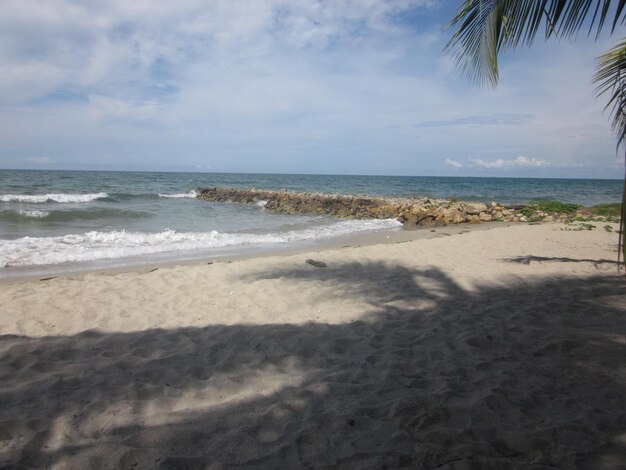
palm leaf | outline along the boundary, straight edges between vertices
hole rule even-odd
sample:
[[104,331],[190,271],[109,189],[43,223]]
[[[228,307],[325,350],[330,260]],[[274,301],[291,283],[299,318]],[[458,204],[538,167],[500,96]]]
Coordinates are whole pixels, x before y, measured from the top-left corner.
[[[605,108],[610,110],[612,117],[612,127],[618,138],[617,147],[626,142],[626,39],[622,39],[610,50],[598,58],[594,80],[598,84],[596,90],[596,96],[609,94],[609,100]],[[620,250],[621,258],[626,263],[626,246],[624,238],[626,225],[626,175],[623,192],[618,246]]]
[[609,100],[605,108],[611,111],[613,129],[618,138],[618,147],[625,142],[626,136],[626,39],[623,39],[610,50],[598,58],[594,80],[597,84],[596,92],[596,96],[609,95]]
[[453,55],[459,66],[477,83],[495,86],[498,81],[498,54],[504,48],[515,48],[520,45],[530,45],[535,39],[541,29],[546,39],[553,36],[569,38],[574,36],[588,23],[588,34],[595,32],[596,37],[602,30],[607,19],[612,18],[612,32],[618,24],[626,23],[625,0],[465,0],[450,24],[453,34],[446,47]]

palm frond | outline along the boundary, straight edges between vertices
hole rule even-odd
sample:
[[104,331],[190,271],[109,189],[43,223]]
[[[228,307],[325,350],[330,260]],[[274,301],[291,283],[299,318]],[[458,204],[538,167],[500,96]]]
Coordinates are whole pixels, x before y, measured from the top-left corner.
[[618,147],[625,142],[626,136],[626,39],[623,39],[611,49],[597,59],[596,71],[593,79],[597,86],[595,93],[597,97],[607,94],[610,97],[605,109],[609,109],[612,117],[612,127],[618,139]]
[[[618,138],[617,147],[626,142],[626,39],[622,39],[610,50],[598,58],[594,80],[597,84],[596,93],[597,97],[608,94],[610,99],[604,109],[610,109],[613,129]],[[624,237],[626,233],[626,175],[622,199],[622,203],[618,246],[622,261],[626,263],[626,246]]]
[[453,55],[459,66],[477,83],[495,86],[499,78],[498,67],[498,54],[505,48],[514,48],[520,45],[530,45],[535,39],[540,30],[544,30],[544,37],[572,37],[588,23],[588,35],[595,31],[596,37],[602,31],[607,19],[612,18],[612,31],[619,24],[626,23],[625,0],[465,0],[456,16],[451,20],[450,27],[454,32],[446,47]]

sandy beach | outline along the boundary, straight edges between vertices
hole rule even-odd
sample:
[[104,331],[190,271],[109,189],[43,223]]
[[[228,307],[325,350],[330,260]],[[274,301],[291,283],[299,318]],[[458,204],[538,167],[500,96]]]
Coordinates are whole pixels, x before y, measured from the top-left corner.
[[626,283],[617,270],[617,234],[604,229],[605,222],[590,231],[559,224],[503,226],[494,223],[488,230],[435,230],[430,238],[404,239],[364,245],[209,263],[58,276],[51,279],[11,281],[0,284],[0,468],[116,468],[139,469],[297,468],[538,469],[559,468],[624,469],[626,460]]

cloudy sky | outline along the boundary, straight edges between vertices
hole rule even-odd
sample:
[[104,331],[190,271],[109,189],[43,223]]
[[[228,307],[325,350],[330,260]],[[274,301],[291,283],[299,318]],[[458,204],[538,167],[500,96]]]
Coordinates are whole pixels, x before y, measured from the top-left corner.
[[449,37],[445,27],[460,2],[428,0],[100,0],[3,0],[0,18],[0,168],[97,169],[354,174],[576,177],[623,177],[623,158],[617,156],[603,101],[594,99],[591,80],[595,58],[624,32],[594,42],[581,35],[576,42],[555,42],[507,53],[501,61],[501,83],[496,90],[478,88],[459,72],[443,48]]

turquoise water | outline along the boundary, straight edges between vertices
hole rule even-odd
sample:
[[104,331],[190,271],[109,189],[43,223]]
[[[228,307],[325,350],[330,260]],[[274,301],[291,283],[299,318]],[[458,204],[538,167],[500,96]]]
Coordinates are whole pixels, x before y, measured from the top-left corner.
[[245,188],[284,189],[299,191],[389,196],[453,198],[488,202],[523,203],[538,199],[554,199],[586,205],[620,201],[622,182],[617,180],[529,179],[492,178],[301,175],[127,172],[51,171],[0,170],[0,277],[15,269],[37,266],[55,266],[59,269],[128,264],[218,255],[240,249],[263,249],[267,247],[309,242],[355,232],[388,229],[399,226],[396,221],[348,221],[316,216],[296,216],[266,213],[261,206],[211,203],[195,200],[193,191],[199,187],[215,186]]

